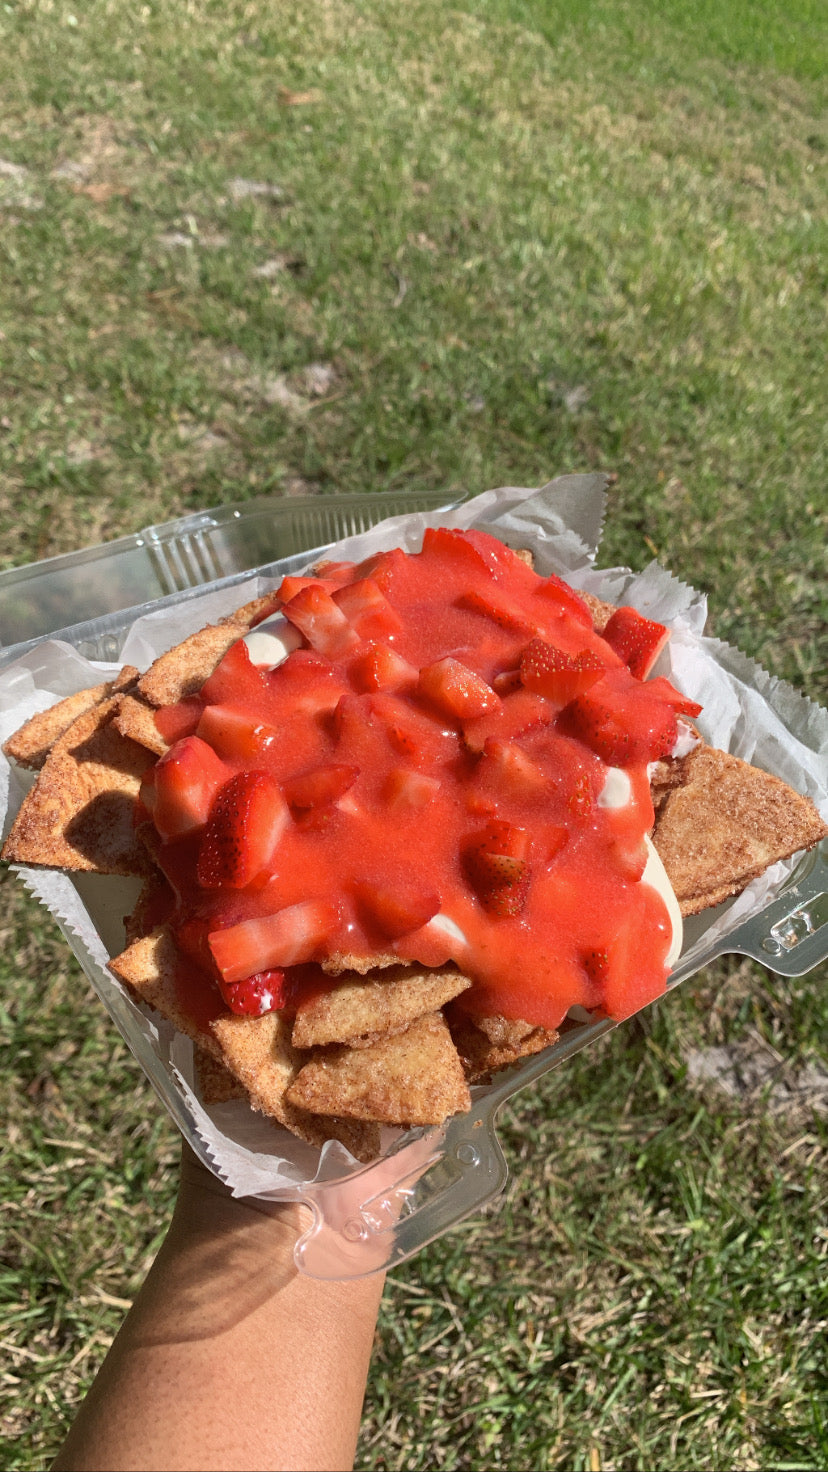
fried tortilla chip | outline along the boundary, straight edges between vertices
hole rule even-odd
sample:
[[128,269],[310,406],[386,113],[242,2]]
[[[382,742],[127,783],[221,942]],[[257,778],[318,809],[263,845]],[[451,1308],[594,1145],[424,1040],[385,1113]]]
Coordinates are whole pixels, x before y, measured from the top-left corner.
[[[213,1033],[219,1045],[223,1063],[244,1086],[253,1108],[269,1116],[312,1145],[320,1146],[330,1139],[338,1139],[360,1160],[371,1160],[378,1154],[380,1135],[377,1123],[353,1124],[350,1119],[314,1117],[325,1112],[306,1108],[287,1097],[288,1087],[299,1071],[302,1060],[290,1042],[291,1025],[281,1012],[272,1012],[257,1018],[232,1015],[223,1015],[213,1023]],[[348,1111],[332,1110],[330,1114],[339,1115]]]
[[144,748],[120,734],[111,721],[122,697],[114,696],[101,702],[75,720],[57,741],[18,814],[2,853],[6,860],[25,864],[120,875],[143,875],[149,871],[149,859],[143,846],[137,841],[133,824],[134,808],[142,775],[154,758]]
[[24,767],[40,770],[56,742],[78,718],[94,708],[112,694],[131,685],[138,676],[137,668],[128,665],[123,667],[116,680],[74,693],[32,717],[6,741],[3,747],[4,753]]
[[228,649],[240,636],[239,625],[231,623],[207,626],[160,656],[139,680],[137,691],[153,707],[176,704],[186,697],[197,693]]
[[684,784],[668,792],[658,812],[653,840],[677,897],[682,915],[686,917],[718,904],[741,891],[771,865],[819,842],[828,832],[814,805],[779,779],[727,753],[701,745],[684,760]]
[[456,1113],[469,1111],[471,1100],[461,1064],[442,1014],[435,1011],[417,1019],[406,1031],[380,1039],[367,1048],[332,1047],[306,1063],[286,1092],[289,1102],[318,1114],[335,1113],[353,1118],[406,1126],[436,1124]]
[[559,1033],[522,1021],[496,1016],[485,1017],[469,1014],[458,1008],[448,1010],[447,1019],[468,1082],[489,1082],[493,1073],[518,1061],[522,1058],[536,1054],[557,1041]]
[[378,979],[369,975],[363,981],[342,976],[334,989],[316,997],[299,1007],[293,1027],[292,1042],[298,1048],[348,1042],[360,1039],[375,1040],[378,1035],[386,1035],[404,1030],[417,1018],[429,1012],[436,1012],[447,1002],[471,986],[471,980],[454,969],[432,972],[397,966],[395,971],[384,971]]
[[203,1104],[209,1106],[247,1097],[244,1087],[225,1066],[203,1048],[197,1045],[194,1049],[194,1069],[196,1085]]
[[217,988],[210,989],[200,976],[197,986],[188,986],[188,971],[177,948],[172,932],[164,925],[130,944],[124,952],[109,963],[110,969],[126,986],[132,996],[153,1008],[164,1018],[206,1051],[222,1062],[221,1050],[211,1030],[211,1022],[223,1012],[223,1004]]
[[115,727],[126,737],[134,741],[157,756],[163,755],[169,748],[169,744],[162,735],[155,722],[155,709],[145,702],[130,695],[123,695],[113,720]]

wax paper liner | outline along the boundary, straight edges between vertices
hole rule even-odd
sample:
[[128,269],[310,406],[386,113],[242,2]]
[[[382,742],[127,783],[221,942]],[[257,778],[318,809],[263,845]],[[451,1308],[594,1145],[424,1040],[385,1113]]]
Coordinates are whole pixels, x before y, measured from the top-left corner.
[[[571,583],[615,603],[630,603],[648,616],[671,625],[672,637],[655,668],[706,707],[698,724],[705,739],[773,772],[810,797],[828,819],[828,713],[727,645],[705,637],[706,598],[654,562],[637,575],[626,569],[594,569],[605,509],[605,478],[598,475],[563,475],[540,490],[500,487],[446,513],[420,513],[391,519],[330,549],[330,557],[356,561],[394,545],[418,551],[425,526],[482,527],[514,547],[530,547],[538,572],[563,574]],[[131,881],[19,869],[24,884],[55,916],[96,989],[188,1141],[236,1193],[276,1199],[299,1195],[311,1185],[338,1181],[361,1168],[342,1145],[331,1141],[319,1152],[253,1112],[243,1100],[205,1108],[194,1091],[192,1043],[155,1015],[134,1004],[105,966],[123,946],[121,917],[130,910],[138,886]],[[0,739],[5,740],[29,715],[67,694],[112,676],[118,667],[90,663],[65,644],[46,640],[0,675]],[[142,615],[126,633],[120,660],[144,668],[163,650],[274,586],[274,579],[252,576],[248,581]],[[682,961],[703,963],[746,918],[757,913],[778,893],[793,865],[776,865],[735,900],[688,925]],[[0,801],[13,817],[29,779],[4,761],[0,765]],[[383,1149],[399,1148],[400,1131],[384,1130]],[[382,1162],[371,1169],[381,1178]]]

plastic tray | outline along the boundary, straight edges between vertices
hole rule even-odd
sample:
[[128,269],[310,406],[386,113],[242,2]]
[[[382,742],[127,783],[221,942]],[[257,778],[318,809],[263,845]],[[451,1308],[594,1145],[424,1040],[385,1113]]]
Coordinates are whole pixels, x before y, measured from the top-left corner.
[[[84,581],[95,603],[80,607],[81,620],[72,627],[41,628],[41,635],[60,636],[88,657],[116,661],[127,629],[143,610],[184,601],[191,595],[240,580],[251,569],[274,576],[306,563],[310,554],[390,515],[448,507],[438,496],[374,496],[249,503],[187,518],[131,538],[0,575],[0,611],[8,609],[15,590],[23,589],[32,606],[58,571],[79,607]],[[610,1031],[616,1024],[606,1021],[568,1024],[553,1047],[498,1075],[494,1085],[474,1089],[472,1110],[436,1129],[409,1131],[381,1161],[343,1173],[334,1155],[311,1184],[289,1193],[313,1207],[314,1224],[296,1246],[296,1264],[304,1273],[323,1279],[353,1279],[403,1261],[497,1195],[506,1183],[507,1167],[496,1136],[497,1115],[510,1096]],[[710,913],[685,924],[685,953],[693,947],[693,961],[680,960],[669,982],[670,990],[724,952],[748,955],[785,977],[803,975],[828,955],[828,866],[825,844],[805,857],[763,910],[719,942],[697,950],[710,924]],[[112,991],[111,980],[66,925],[64,935],[170,1113],[189,1139],[193,1131],[184,1104],[145,1037],[135,1038],[126,999]],[[110,601],[134,597],[139,568],[145,570],[140,603],[101,609],[100,589],[109,587]],[[40,641],[32,636],[0,652],[0,663],[8,662]],[[90,584],[89,567],[100,568],[102,579]],[[119,582],[124,567],[132,570],[116,590],[108,586]]]

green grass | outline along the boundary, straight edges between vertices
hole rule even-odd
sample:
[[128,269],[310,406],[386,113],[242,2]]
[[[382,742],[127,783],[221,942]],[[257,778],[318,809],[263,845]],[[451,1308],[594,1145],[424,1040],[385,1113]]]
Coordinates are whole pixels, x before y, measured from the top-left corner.
[[[824,698],[828,617],[824,573],[825,24],[815,3],[608,4],[523,0],[266,6],[261,0],[70,4],[0,4],[0,161],[0,206],[0,548],[5,566],[47,556],[205,506],[255,495],[444,487],[448,493],[539,482],[566,468],[605,468],[614,474],[603,559],[641,566],[653,555],[708,592],[716,629],[814,696]],[[804,1060],[825,1058],[826,971],[784,985],[748,962],[721,965],[515,1102],[502,1128],[514,1175],[504,1200],[394,1274],[383,1312],[360,1449],[360,1467],[818,1468],[826,1464],[825,1120],[813,1090],[780,1108],[768,1086],[733,1100],[689,1081],[686,1058],[709,1046],[775,1048],[794,1083]],[[3,1299],[5,1465],[33,1469],[48,1461],[162,1235],[174,1195],[174,1134],[50,923],[4,875],[1,1086],[6,1104]],[[237,179],[279,186],[282,195],[239,194]],[[315,396],[306,369],[327,368],[325,391]]]

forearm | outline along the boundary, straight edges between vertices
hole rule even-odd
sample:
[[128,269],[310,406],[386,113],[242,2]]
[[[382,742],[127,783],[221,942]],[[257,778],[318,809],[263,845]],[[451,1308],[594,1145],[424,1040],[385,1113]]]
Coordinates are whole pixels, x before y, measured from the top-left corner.
[[343,1284],[323,1284],[296,1274],[292,1248],[305,1223],[301,1208],[291,1206],[265,1212],[231,1199],[190,1164],[168,1236],[54,1465],[63,1472],[103,1468],[116,1469],[343,1469],[352,1464],[382,1282],[381,1277]]

